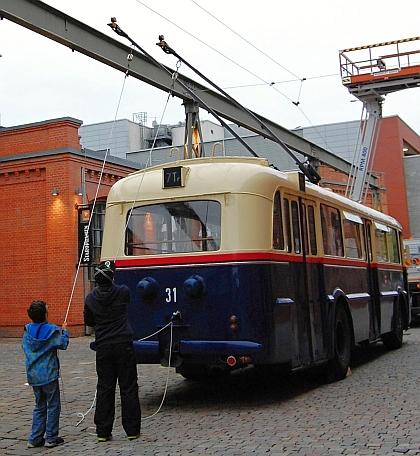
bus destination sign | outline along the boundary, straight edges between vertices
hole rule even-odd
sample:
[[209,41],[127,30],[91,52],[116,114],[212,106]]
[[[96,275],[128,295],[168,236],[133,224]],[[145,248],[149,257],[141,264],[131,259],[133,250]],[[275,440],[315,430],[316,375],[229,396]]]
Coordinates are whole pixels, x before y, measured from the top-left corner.
[[163,188],[167,188],[184,187],[185,185],[185,179],[187,168],[180,166],[176,166],[178,167],[163,168]]

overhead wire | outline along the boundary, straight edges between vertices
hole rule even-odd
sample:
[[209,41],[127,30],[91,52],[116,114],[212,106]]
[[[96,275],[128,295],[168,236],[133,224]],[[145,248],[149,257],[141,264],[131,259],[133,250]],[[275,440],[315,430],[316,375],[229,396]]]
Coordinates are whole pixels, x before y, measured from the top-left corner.
[[173,55],[185,64],[199,76],[212,86],[244,112],[249,115],[253,119],[260,123],[261,127],[265,129],[269,133],[268,137],[277,143],[289,155],[294,159],[299,168],[307,177],[309,181],[316,183],[321,179],[318,173],[312,168],[310,164],[304,165],[286,145],[258,116],[239,103],[226,92],[218,86],[197,69],[184,59],[164,41],[163,37],[161,34],[159,43],[157,43],[165,53]]
[[[303,82],[310,79],[316,79],[324,77],[330,77],[335,75],[324,75],[308,78],[300,78],[294,73],[285,67],[249,41],[204,8],[194,0],[190,0],[208,14],[255,49],[278,65],[283,69],[293,76],[297,79],[283,82],[296,82],[300,81],[300,87],[297,100],[295,101],[275,87],[276,82],[270,82],[265,80],[218,50],[196,36],[176,23],[154,9],[147,5],[142,0],[134,0],[138,3],[196,40],[251,75],[261,81],[262,81],[262,85],[271,87],[282,96],[296,106],[305,118],[318,134],[322,141],[326,143],[328,148],[330,148],[325,139],[303,111],[300,105],[300,98]],[[226,89],[233,88],[238,88],[242,86],[237,86],[233,87],[226,87]],[[244,87],[250,87],[245,85]]]
[[296,78],[301,79],[294,73],[282,65],[270,56],[256,46],[237,32],[227,25],[214,15],[207,10],[201,5],[196,2],[195,0],[191,0],[194,4],[200,8],[217,21],[248,44],[266,57]]
[[[260,83],[256,84],[249,84],[230,86],[224,87],[224,89],[234,89],[245,88],[263,86],[268,85],[265,83]],[[287,83],[298,82],[302,80],[298,77],[297,79],[293,79],[280,81],[274,81],[267,84],[270,86],[277,84],[283,84]],[[335,77],[340,76],[338,75],[340,74],[337,73],[333,74],[329,74],[310,77],[306,77],[305,80],[320,79],[320,78]]]
[[291,99],[281,92],[277,90],[278,89],[273,86],[278,83],[274,82],[268,83],[264,82],[264,85],[268,84],[269,86],[273,88],[288,99],[294,105],[299,108],[300,111],[305,118],[309,123],[315,130],[322,140],[327,146],[331,150],[326,140],[320,133],[310,120],[308,116],[304,112],[300,106],[300,97],[302,89],[303,82],[310,79],[317,79],[323,77],[336,76],[339,74],[321,76],[309,78],[302,78],[298,76],[293,72],[281,64],[259,48],[252,43],[251,42],[222,21],[202,6],[198,4],[195,0],[191,0],[192,4],[193,3],[233,33],[267,58],[279,66],[297,79],[283,82],[300,82],[299,93],[296,101],[291,100]]
[[[178,79],[178,83],[186,93],[201,107],[205,109],[225,127],[229,132],[233,134],[240,143],[254,156],[258,156],[253,150],[237,132],[219,115],[215,111],[212,107],[205,103],[189,85]],[[111,18],[111,23],[108,24],[113,30],[117,34],[129,40],[132,45],[136,47],[158,67],[169,74],[172,78],[173,84],[175,79],[174,76],[178,72],[171,73],[169,69],[162,64],[153,57],[144,49],[138,44],[125,32],[120,28],[116,21],[116,18]],[[163,39],[163,35],[158,38]]]
[[[180,26],[163,15],[147,5],[140,0],[135,0],[135,1],[151,11],[166,21],[170,23],[202,44],[218,54],[240,68],[254,77],[258,79],[264,83],[264,85],[270,85],[271,83],[265,80],[231,58],[221,52],[207,43]],[[284,97],[289,101],[293,103],[293,100],[283,93],[275,88],[274,88],[278,93]]]

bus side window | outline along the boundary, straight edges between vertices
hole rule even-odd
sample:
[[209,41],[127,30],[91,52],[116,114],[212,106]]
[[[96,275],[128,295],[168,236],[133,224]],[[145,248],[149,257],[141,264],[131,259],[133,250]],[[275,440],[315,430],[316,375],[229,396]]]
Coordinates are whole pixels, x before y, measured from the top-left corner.
[[291,230],[290,221],[290,215],[289,202],[287,198],[283,198],[284,219],[285,223],[286,241],[286,248],[288,253],[292,252]]
[[308,205],[308,215],[309,233],[310,251],[312,255],[317,255],[316,235],[315,220],[315,213],[314,208],[312,205]]
[[344,256],[343,242],[342,240],[341,225],[340,214],[338,209],[322,204],[321,205],[321,220],[324,252],[326,255],[339,256]]
[[292,199],[291,203],[292,223],[293,236],[293,240],[294,252],[297,253],[301,253],[301,242],[300,235],[299,218],[299,214],[298,203]]
[[362,246],[361,229],[362,225],[354,222],[350,220],[344,219],[343,222],[344,233],[345,243],[346,256],[350,258],[362,258],[363,255]]
[[274,198],[273,211],[273,249],[284,250],[284,242],[283,227],[281,206],[281,202],[280,193],[277,191]]
[[391,227],[390,232],[387,233],[388,238],[389,254],[390,261],[393,263],[400,263],[400,254],[398,246],[398,238],[397,231]]
[[375,229],[375,241],[377,254],[377,258],[378,262],[388,262],[389,260],[389,255],[387,245],[387,232],[380,229]]

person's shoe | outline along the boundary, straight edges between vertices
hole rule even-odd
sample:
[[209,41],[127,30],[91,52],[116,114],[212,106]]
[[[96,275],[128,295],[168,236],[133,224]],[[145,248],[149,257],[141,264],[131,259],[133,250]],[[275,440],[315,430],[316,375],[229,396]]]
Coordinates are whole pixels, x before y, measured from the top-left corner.
[[98,437],[98,442],[106,442],[112,440],[112,434],[111,436],[103,437]]
[[139,434],[131,436],[127,436],[127,439],[131,441],[132,440],[138,439],[140,436],[140,432]]
[[45,441],[43,438],[39,443],[35,443],[30,441],[28,441],[27,446],[27,448],[35,448],[44,446],[45,442]]
[[64,439],[61,437],[56,437],[53,441],[49,442],[45,442],[45,447],[50,448],[51,448],[55,447],[64,443]]

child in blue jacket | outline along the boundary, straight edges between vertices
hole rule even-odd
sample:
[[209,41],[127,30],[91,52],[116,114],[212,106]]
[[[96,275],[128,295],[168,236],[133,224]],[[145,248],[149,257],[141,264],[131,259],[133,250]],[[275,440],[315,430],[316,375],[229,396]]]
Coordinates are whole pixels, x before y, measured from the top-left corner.
[[48,308],[45,302],[40,300],[34,300],[27,311],[29,316],[33,322],[25,325],[22,345],[26,358],[26,367],[28,383],[33,387],[35,398],[35,407],[33,413],[32,431],[27,444],[28,448],[42,447],[45,443],[45,447],[54,447],[65,442],[62,438],[58,436],[59,428],[59,420],[61,409],[60,393],[58,380],[59,376],[59,362],[56,349],[66,350],[69,342],[69,336],[65,323],[61,328],[47,322]]

